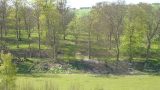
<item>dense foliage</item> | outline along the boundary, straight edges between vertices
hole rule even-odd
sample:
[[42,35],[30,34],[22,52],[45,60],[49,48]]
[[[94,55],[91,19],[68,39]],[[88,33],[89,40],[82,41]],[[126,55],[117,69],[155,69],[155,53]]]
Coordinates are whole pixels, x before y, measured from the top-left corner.
[[0,56],[1,63],[0,70],[1,79],[0,84],[0,89],[3,90],[16,90],[14,89],[15,85],[15,81],[16,69],[14,62],[13,64],[13,59],[11,58],[13,58],[11,54],[9,53],[10,54],[5,54],[1,53]]
[[[92,60],[96,60],[108,62],[116,60],[116,67],[118,68],[119,62],[122,60],[126,60],[131,63],[135,61],[141,61],[145,62],[144,67],[146,68],[152,64],[149,63],[154,61],[158,62],[152,66],[159,68],[159,64],[160,40],[160,4],[148,4],[144,3],[134,4],[125,4],[125,2],[121,0],[112,3],[106,2],[101,2],[89,9],[83,9],[78,10],[67,7],[67,1],[65,0],[7,0],[0,0],[0,50],[10,51],[14,55],[19,58],[45,58],[43,59],[49,58],[55,62],[64,61],[83,60],[87,59]],[[39,61],[32,60],[36,65]],[[33,67],[30,65],[29,69]]]

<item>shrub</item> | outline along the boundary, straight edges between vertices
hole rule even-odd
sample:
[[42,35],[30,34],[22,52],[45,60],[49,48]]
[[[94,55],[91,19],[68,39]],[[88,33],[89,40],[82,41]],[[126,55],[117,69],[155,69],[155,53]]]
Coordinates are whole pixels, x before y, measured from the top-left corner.
[[14,81],[15,82],[16,68],[12,61],[13,56],[9,53],[7,54],[5,54],[1,53],[0,56],[1,60],[0,73],[2,76],[2,78],[0,84],[0,89],[3,90],[14,90],[15,85]]

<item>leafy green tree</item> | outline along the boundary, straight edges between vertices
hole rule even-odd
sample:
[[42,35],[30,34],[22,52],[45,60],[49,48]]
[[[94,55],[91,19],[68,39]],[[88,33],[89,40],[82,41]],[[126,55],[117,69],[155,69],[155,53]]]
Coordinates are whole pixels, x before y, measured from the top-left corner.
[[151,5],[143,3],[140,3],[139,6],[143,9],[145,13],[144,18],[145,16],[144,22],[146,26],[145,35],[144,33],[146,40],[146,61],[145,68],[147,65],[148,61],[151,57],[151,51],[152,47],[151,49],[154,39],[155,41],[155,37],[157,36],[160,29],[160,18],[159,13],[160,15],[160,9],[156,9],[156,11]]
[[3,36],[3,31],[5,36],[7,33],[7,20],[8,6],[8,0],[0,0],[0,20],[1,26],[0,24],[1,28],[1,39]]
[[48,44],[50,48],[51,56],[54,60],[55,62],[57,59],[58,46],[59,38],[60,24],[60,13],[59,15],[58,11],[52,1],[50,1],[46,2],[46,4],[44,10],[46,21],[47,34],[47,38]]
[[1,54],[1,59],[0,59],[2,63],[1,64],[0,69],[0,73],[2,76],[2,80],[0,84],[0,89],[5,90],[14,90],[15,84],[15,78],[16,72],[16,68],[13,62],[13,57],[10,53],[6,54],[1,53],[0,56]]
[[29,36],[27,38],[29,42],[28,41],[28,45],[29,57],[31,57],[31,31],[34,27],[35,26],[34,21],[34,16],[33,18],[34,15],[33,14],[34,12],[32,8],[30,7],[29,6],[29,2],[27,1],[23,1],[23,5],[21,5],[20,11],[23,22],[23,27],[26,32],[27,32],[27,36]]
[[17,48],[19,48],[19,41],[21,41],[21,32],[20,27],[21,19],[20,15],[21,17],[20,12],[20,10],[21,0],[13,0],[14,6],[15,10],[14,8],[15,12],[14,15],[15,13],[15,28],[16,32],[17,44]]
[[43,7],[45,2],[42,0],[35,0],[33,7],[34,5],[34,14],[35,20],[36,26],[35,24],[38,34],[38,47],[39,53],[39,57],[41,57],[41,38],[42,32],[41,21],[40,17],[41,17],[43,11]]
[[127,12],[128,12],[125,18],[125,23],[124,21],[125,25],[123,38],[123,42],[125,43],[122,43],[125,49],[127,54],[128,54],[129,58],[129,61],[132,62],[134,55],[135,52],[139,50],[138,49],[142,46],[143,46],[144,34],[145,28],[146,30],[145,25],[142,20],[144,12],[143,11],[139,6],[135,5],[128,5],[128,9]]
[[67,34],[66,29],[67,31],[67,26],[74,16],[74,14],[67,5],[67,0],[55,0],[57,1],[56,5],[57,3],[57,8],[60,14],[60,18],[61,20],[60,24],[62,29],[63,38],[65,41]]
[[[74,37],[74,41],[76,48],[77,49],[78,45],[78,40],[80,35],[81,29],[82,29],[80,20],[82,20],[78,17],[74,17],[73,19],[69,24],[67,30],[69,35],[72,35]],[[74,50],[74,55],[76,55],[77,50],[76,50]]]

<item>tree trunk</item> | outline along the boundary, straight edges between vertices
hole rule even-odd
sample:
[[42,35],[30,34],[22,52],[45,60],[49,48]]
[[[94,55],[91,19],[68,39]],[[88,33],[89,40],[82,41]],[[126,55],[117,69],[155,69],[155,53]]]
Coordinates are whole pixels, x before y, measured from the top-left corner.
[[7,36],[7,28],[5,23],[4,28],[4,35]]
[[57,49],[56,44],[56,40],[55,31],[54,34],[54,43],[53,41],[54,45],[54,61],[58,60],[57,59]]
[[150,54],[151,44],[151,40],[148,40],[147,46],[146,57],[146,62],[149,60],[151,53]]
[[64,19],[65,21],[64,17],[64,13],[62,13],[62,23],[63,35],[63,39],[66,40],[66,36],[65,27],[65,23]]
[[[3,29],[2,31],[2,25],[1,27],[1,36],[0,40],[2,43],[3,39],[3,31],[2,33]],[[0,45],[0,53],[1,51],[3,46],[2,45],[1,43]],[[1,55],[0,54],[0,56],[1,56]]]
[[20,36],[21,32],[20,27],[20,18],[18,19],[17,17],[16,24],[16,28],[17,40],[17,48],[19,48],[19,41],[21,41],[21,37]]
[[76,49],[74,51],[74,55],[76,58],[76,54],[78,45],[78,38],[79,37],[75,36],[75,45]]
[[16,30],[16,34],[17,40],[17,48],[19,48],[19,41],[18,38],[19,40],[18,34],[18,30]]
[[109,37],[109,50],[113,49],[112,48],[112,32],[110,32]]
[[116,43],[117,54],[116,57],[116,61],[119,61],[119,56],[120,52],[119,45],[120,41],[119,43],[120,40],[118,39],[120,39],[118,34],[117,34],[115,39]]
[[19,48],[19,28],[17,24],[16,28],[16,32],[17,44],[17,48]]
[[63,38],[65,41],[66,39],[66,33],[63,27],[64,32],[63,30],[64,33]]
[[19,37],[18,34],[19,36],[18,31],[19,27],[18,22],[18,5],[16,1],[15,8],[16,6],[16,10],[15,15],[16,13],[15,17],[16,19],[15,24],[16,32],[17,44],[17,48],[19,48],[19,40],[18,42]]
[[4,35],[6,36],[7,35],[6,26],[6,8],[3,14],[3,23]]
[[96,35],[97,43],[99,40],[99,34]]
[[30,27],[29,25],[28,32],[28,36],[29,44],[28,42],[29,54],[30,59],[31,57],[31,38],[30,40],[31,36]]
[[146,54],[146,59],[144,67],[144,69],[147,68],[148,64],[148,61],[150,57],[151,53],[150,54],[151,44],[151,39],[148,39],[147,47]]
[[31,50],[31,44],[29,40],[29,57],[31,58],[32,57]]
[[119,60],[120,53],[119,50],[119,45],[117,43],[116,47],[117,49],[116,62],[116,70],[118,70]]
[[39,53],[39,57],[41,57],[41,36],[40,29],[40,25],[39,16],[38,18],[38,23],[37,21],[38,31],[38,45]]
[[91,59],[91,33],[89,29],[89,35],[88,39],[89,37],[88,44],[88,58]]
[[56,44],[54,44],[54,61],[57,61],[57,55]]
[[21,41],[21,28],[20,27],[21,19],[19,17],[18,26],[18,41]]
[[116,70],[118,70],[119,61],[120,53],[120,47],[119,49],[120,40],[119,33],[117,31],[115,39],[116,45],[116,51],[117,49],[116,56]]
[[2,24],[0,28],[1,28],[1,41],[3,37],[3,29]]
[[131,63],[133,59],[132,50],[132,34],[129,39],[129,62]]

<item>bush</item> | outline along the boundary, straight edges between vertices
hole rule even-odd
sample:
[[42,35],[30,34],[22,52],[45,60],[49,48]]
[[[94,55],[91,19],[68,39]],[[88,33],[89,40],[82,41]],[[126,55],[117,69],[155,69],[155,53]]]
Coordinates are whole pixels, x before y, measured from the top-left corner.
[[2,75],[2,79],[0,83],[0,90],[14,90],[15,85],[14,81],[15,82],[16,68],[14,64],[13,63],[12,59],[13,57],[10,53],[6,54],[1,53],[0,56],[1,60],[0,73]]
[[28,62],[24,62],[22,63],[18,65],[17,64],[18,71],[17,69],[17,73],[31,73],[31,71],[29,70],[33,65],[33,64]]
[[8,44],[6,42],[2,41],[0,41],[0,49],[5,50],[7,49]]
[[55,65],[50,68],[48,72],[51,73],[57,74],[58,73],[70,73],[74,72],[74,70],[72,66],[68,64],[69,65],[62,65],[59,64]]

